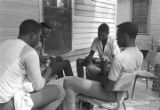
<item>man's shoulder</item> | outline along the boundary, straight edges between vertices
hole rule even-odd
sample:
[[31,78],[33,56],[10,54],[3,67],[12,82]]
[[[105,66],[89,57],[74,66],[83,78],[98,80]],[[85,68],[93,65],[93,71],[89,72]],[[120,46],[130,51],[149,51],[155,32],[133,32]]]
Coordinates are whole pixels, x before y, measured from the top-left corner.
[[22,51],[22,55],[28,55],[26,54],[30,55],[28,54],[37,55],[38,55],[35,49],[28,45],[25,45]]
[[96,39],[95,37],[93,41],[96,42],[94,41],[99,41],[98,37],[96,37]]
[[116,40],[117,42],[116,38],[109,36],[108,37],[108,42],[110,43],[114,43]]

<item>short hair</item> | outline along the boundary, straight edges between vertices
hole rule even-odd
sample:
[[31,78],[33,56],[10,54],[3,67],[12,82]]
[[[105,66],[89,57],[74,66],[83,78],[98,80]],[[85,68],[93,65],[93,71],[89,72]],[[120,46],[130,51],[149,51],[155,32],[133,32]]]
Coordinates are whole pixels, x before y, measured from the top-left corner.
[[40,25],[41,24],[36,21],[32,19],[26,19],[28,20],[24,20],[20,25],[19,30],[19,36],[26,35],[30,33],[32,33],[37,34],[40,30],[41,28],[42,30],[42,26]]
[[109,33],[109,27],[106,23],[102,23],[98,28],[98,32],[105,32]]
[[138,28],[134,23],[130,22],[126,22],[122,23],[117,26],[118,27],[118,31],[119,30],[123,33],[127,33],[128,34],[130,38],[134,38],[135,39],[138,33]]
[[43,22],[39,23],[41,24],[41,26],[46,28],[51,29],[51,28],[47,23]]

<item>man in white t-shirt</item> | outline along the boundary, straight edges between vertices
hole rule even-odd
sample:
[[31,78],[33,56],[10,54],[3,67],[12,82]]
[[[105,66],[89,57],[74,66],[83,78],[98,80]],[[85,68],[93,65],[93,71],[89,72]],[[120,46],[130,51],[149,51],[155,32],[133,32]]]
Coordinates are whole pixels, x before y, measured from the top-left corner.
[[[124,87],[126,86],[126,85],[125,81],[123,81],[122,77],[129,76],[131,76],[130,75],[135,77],[136,74],[141,67],[143,60],[143,56],[139,49],[136,47],[135,42],[136,37],[138,32],[138,29],[136,25],[135,25],[131,22],[125,22],[117,26],[118,27],[117,36],[117,40],[119,47],[125,48],[123,49],[124,50],[114,57],[112,62],[108,77],[104,74],[104,76],[102,77],[100,82],[96,81],[89,80],[77,77],[69,77],[64,80],[64,87],[66,91],[66,96],[64,102],[64,110],[75,110],[75,102],[76,92],[83,94],[87,96],[106,101],[113,102],[117,100],[117,92],[115,91],[121,90],[126,88],[119,89],[122,87],[117,87],[120,85]],[[120,96],[122,92],[118,92],[118,96]],[[129,82],[132,83],[133,81],[133,77],[132,80]],[[121,84],[118,83],[121,82]],[[130,79],[129,77],[128,80]]]
[[[112,38],[108,36],[109,34],[109,26],[107,24],[103,23],[98,27],[98,37],[94,39],[91,46],[91,50],[88,56],[84,59],[77,59],[77,74],[79,77],[83,77],[84,73],[83,70],[83,66],[86,66],[89,71],[86,75],[88,76],[86,77],[93,80],[97,80],[96,78],[101,75],[101,72],[102,74],[104,70],[105,71],[103,67],[105,64],[106,63],[110,62],[113,58],[113,57],[119,53],[120,53],[120,50],[117,44],[117,43],[116,39]],[[95,52],[98,52],[99,58],[93,58]]]
[[14,110],[13,101],[14,96],[21,88],[22,90],[24,80],[26,80],[30,81],[33,87],[33,92],[29,94],[33,103],[33,109],[36,108],[40,107],[44,110],[55,110],[60,104],[65,96],[65,92],[64,89],[58,86],[54,85],[46,85],[47,81],[48,81],[51,74],[51,69],[50,67],[46,69],[45,73],[41,74],[40,68],[39,57],[37,53],[34,48],[35,48],[39,41],[40,36],[42,32],[42,28],[40,24],[32,19],[30,19],[23,21],[20,25],[19,30],[19,34],[18,39],[14,39],[8,40],[0,44],[0,110]]

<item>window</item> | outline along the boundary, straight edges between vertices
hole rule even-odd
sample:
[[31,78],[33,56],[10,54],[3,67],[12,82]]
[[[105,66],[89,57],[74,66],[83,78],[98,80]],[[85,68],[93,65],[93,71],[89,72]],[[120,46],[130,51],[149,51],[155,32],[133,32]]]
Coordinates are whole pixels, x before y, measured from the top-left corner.
[[71,4],[71,0],[43,0],[43,19],[46,23],[50,25],[52,29],[51,36],[51,37],[46,39],[46,40],[44,51],[47,53],[52,54],[57,54],[71,50],[72,31],[72,23]]
[[149,0],[131,0],[133,1],[132,14],[132,20],[138,27],[139,33],[147,33],[148,21],[149,6]]

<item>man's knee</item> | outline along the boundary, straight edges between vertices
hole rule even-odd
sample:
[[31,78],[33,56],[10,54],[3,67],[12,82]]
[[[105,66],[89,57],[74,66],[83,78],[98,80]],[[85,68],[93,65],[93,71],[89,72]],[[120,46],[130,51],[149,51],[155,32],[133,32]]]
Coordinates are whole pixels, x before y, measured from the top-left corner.
[[71,64],[70,63],[70,61],[68,60],[63,60],[63,62],[67,65]]
[[74,78],[74,76],[71,76],[65,79],[64,80],[63,86],[64,88],[68,88],[71,87],[72,83],[72,78]]
[[0,104],[0,110],[15,110],[14,104],[13,100],[10,100],[10,101],[4,104]]
[[[64,88],[58,85],[48,85],[49,89],[50,87],[48,94],[49,96],[49,94],[53,94],[54,92],[53,99],[62,100],[65,98],[66,94]],[[51,97],[52,97],[52,96],[51,95]]]
[[57,93],[57,97],[58,99],[63,100],[65,98],[66,94],[65,90],[62,88],[64,87],[56,86]]
[[80,58],[76,60],[77,65],[82,65],[84,61],[85,60]]

